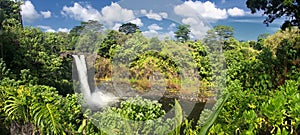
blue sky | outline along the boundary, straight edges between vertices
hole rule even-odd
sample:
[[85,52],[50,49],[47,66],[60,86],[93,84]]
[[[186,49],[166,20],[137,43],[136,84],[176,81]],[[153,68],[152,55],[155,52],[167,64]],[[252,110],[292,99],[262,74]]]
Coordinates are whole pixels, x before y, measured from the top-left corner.
[[55,32],[60,31],[67,32],[75,26],[79,26],[81,21],[96,20],[105,25],[105,29],[117,29],[122,23],[131,22],[137,24],[141,29],[144,35],[148,37],[157,36],[161,38],[168,36],[172,38],[177,26],[184,23],[191,25],[191,35],[194,39],[201,38],[205,35],[206,31],[216,25],[225,25],[232,26],[235,31],[235,37],[239,40],[255,40],[259,34],[266,33],[272,34],[278,30],[283,20],[276,21],[268,27],[262,22],[265,18],[262,13],[250,14],[250,10],[246,8],[245,0],[201,0],[197,1],[165,0],[75,0],[71,1],[63,0],[53,0],[49,1],[43,0],[25,0],[23,5],[21,6],[22,12],[23,22],[25,26],[29,26],[38,27],[47,32]]

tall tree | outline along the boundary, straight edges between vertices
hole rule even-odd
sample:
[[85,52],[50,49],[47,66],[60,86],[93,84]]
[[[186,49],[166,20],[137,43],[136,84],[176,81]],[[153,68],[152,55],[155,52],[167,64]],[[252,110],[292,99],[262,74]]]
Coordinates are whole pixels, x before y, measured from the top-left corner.
[[[68,46],[68,48],[70,48],[73,50],[81,48],[81,49],[85,48],[82,46],[88,47],[86,46],[90,46],[87,44],[92,42],[89,41],[95,41],[101,34],[103,29],[103,25],[97,21],[93,20],[90,20],[86,22],[81,22],[81,24],[80,26],[76,26],[73,28],[71,30],[69,34],[69,38],[71,41]],[[85,41],[81,41],[84,39],[85,39]],[[95,46],[91,46],[89,47],[94,47]],[[83,47],[80,47],[81,46]]]
[[99,55],[106,58],[112,58],[114,54],[113,53],[114,49],[118,46],[122,46],[126,41],[126,35],[123,33],[113,30],[107,30],[104,38],[100,45],[98,52]]
[[208,30],[204,39],[204,41],[211,49],[215,50],[217,48],[222,46],[222,48],[226,50],[231,48],[232,50],[232,46],[230,44],[231,41],[228,40],[231,38],[233,38],[234,31],[232,27],[231,26],[217,25],[212,29]]
[[251,10],[251,13],[255,13],[261,10],[265,11],[264,12],[263,14],[267,15],[267,17],[264,21],[265,24],[267,24],[267,26],[271,23],[276,19],[286,16],[286,20],[283,24],[281,28],[284,29],[290,26],[296,26],[300,27],[300,4],[299,6],[300,0],[247,0],[246,5],[247,3],[247,7]]
[[[20,18],[22,18],[20,12],[21,11],[20,6],[21,2],[17,2],[10,0],[1,0],[0,3],[0,24],[2,24],[3,21],[10,18],[13,18],[17,20],[21,23],[22,23],[22,19]],[[2,25],[0,25],[0,29],[2,26]]]
[[218,36],[224,39],[229,39],[227,38],[233,37],[234,31],[232,27],[230,26],[220,25],[218,25],[214,27],[213,30],[214,31],[215,31]]
[[136,24],[132,23],[128,22],[130,23],[126,23],[120,26],[119,28],[119,32],[122,32],[126,34],[126,35],[135,33],[138,29],[139,31],[139,28]]
[[184,24],[183,25],[179,25],[177,28],[177,31],[175,31],[175,39],[176,37],[178,41],[185,42],[190,39],[189,35],[191,31],[190,30],[190,25]]
[[14,44],[12,42],[16,40],[13,36],[14,31],[10,31],[8,27],[15,27],[16,25],[21,26],[22,23],[20,11],[20,6],[21,2],[15,2],[11,0],[0,0],[0,40],[1,38],[0,45],[0,57],[3,58],[4,58],[5,61],[10,62],[5,58],[3,57],[9,56],[6,52],[10,52],[9,51],[11,47],[12,49]]

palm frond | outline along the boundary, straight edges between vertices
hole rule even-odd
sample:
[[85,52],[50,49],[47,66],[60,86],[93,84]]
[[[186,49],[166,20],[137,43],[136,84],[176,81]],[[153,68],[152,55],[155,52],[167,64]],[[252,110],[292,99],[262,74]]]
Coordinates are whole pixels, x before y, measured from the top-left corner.
[[36,126],[41,129],[41,132],[44,132],[52,134],[62,134],[63,132],[62,124],[60,115],[59,108],[56,106],[58,105],[47,103],[34,103],[32,107],[33,109],[33,120]]

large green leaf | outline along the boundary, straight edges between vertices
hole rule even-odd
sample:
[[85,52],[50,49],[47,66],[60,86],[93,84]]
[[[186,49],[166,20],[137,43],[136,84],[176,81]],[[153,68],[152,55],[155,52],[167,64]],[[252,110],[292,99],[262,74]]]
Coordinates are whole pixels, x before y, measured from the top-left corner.
[[200,133],[199,131],[199,135],[206,135],[208,131],[215,121],[218,116],[218,115],[226,102],[230,95],[230,93],[228,93],[222,101],[216,108],[216,109],[210,116],[206,122],[201,128]]

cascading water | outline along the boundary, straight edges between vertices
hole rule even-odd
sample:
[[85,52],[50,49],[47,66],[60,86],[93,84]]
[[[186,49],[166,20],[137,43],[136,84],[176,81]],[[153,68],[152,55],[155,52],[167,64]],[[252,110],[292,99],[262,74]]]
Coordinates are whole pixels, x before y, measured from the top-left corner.
[[84,100],[91,109],[103,108],[112,103],[114,103],[118,101],[118,99],[116,96],[112,94],[107,92],[105,93],[100,90],[96,88],[95,92],[91,92],[91,90],[88,81],[87,67],[86,65],[85,56],[83,55],[77,56],[79,55],[72,55],[74,58],[77,69],[80,85],[80,90],[83,95]]

